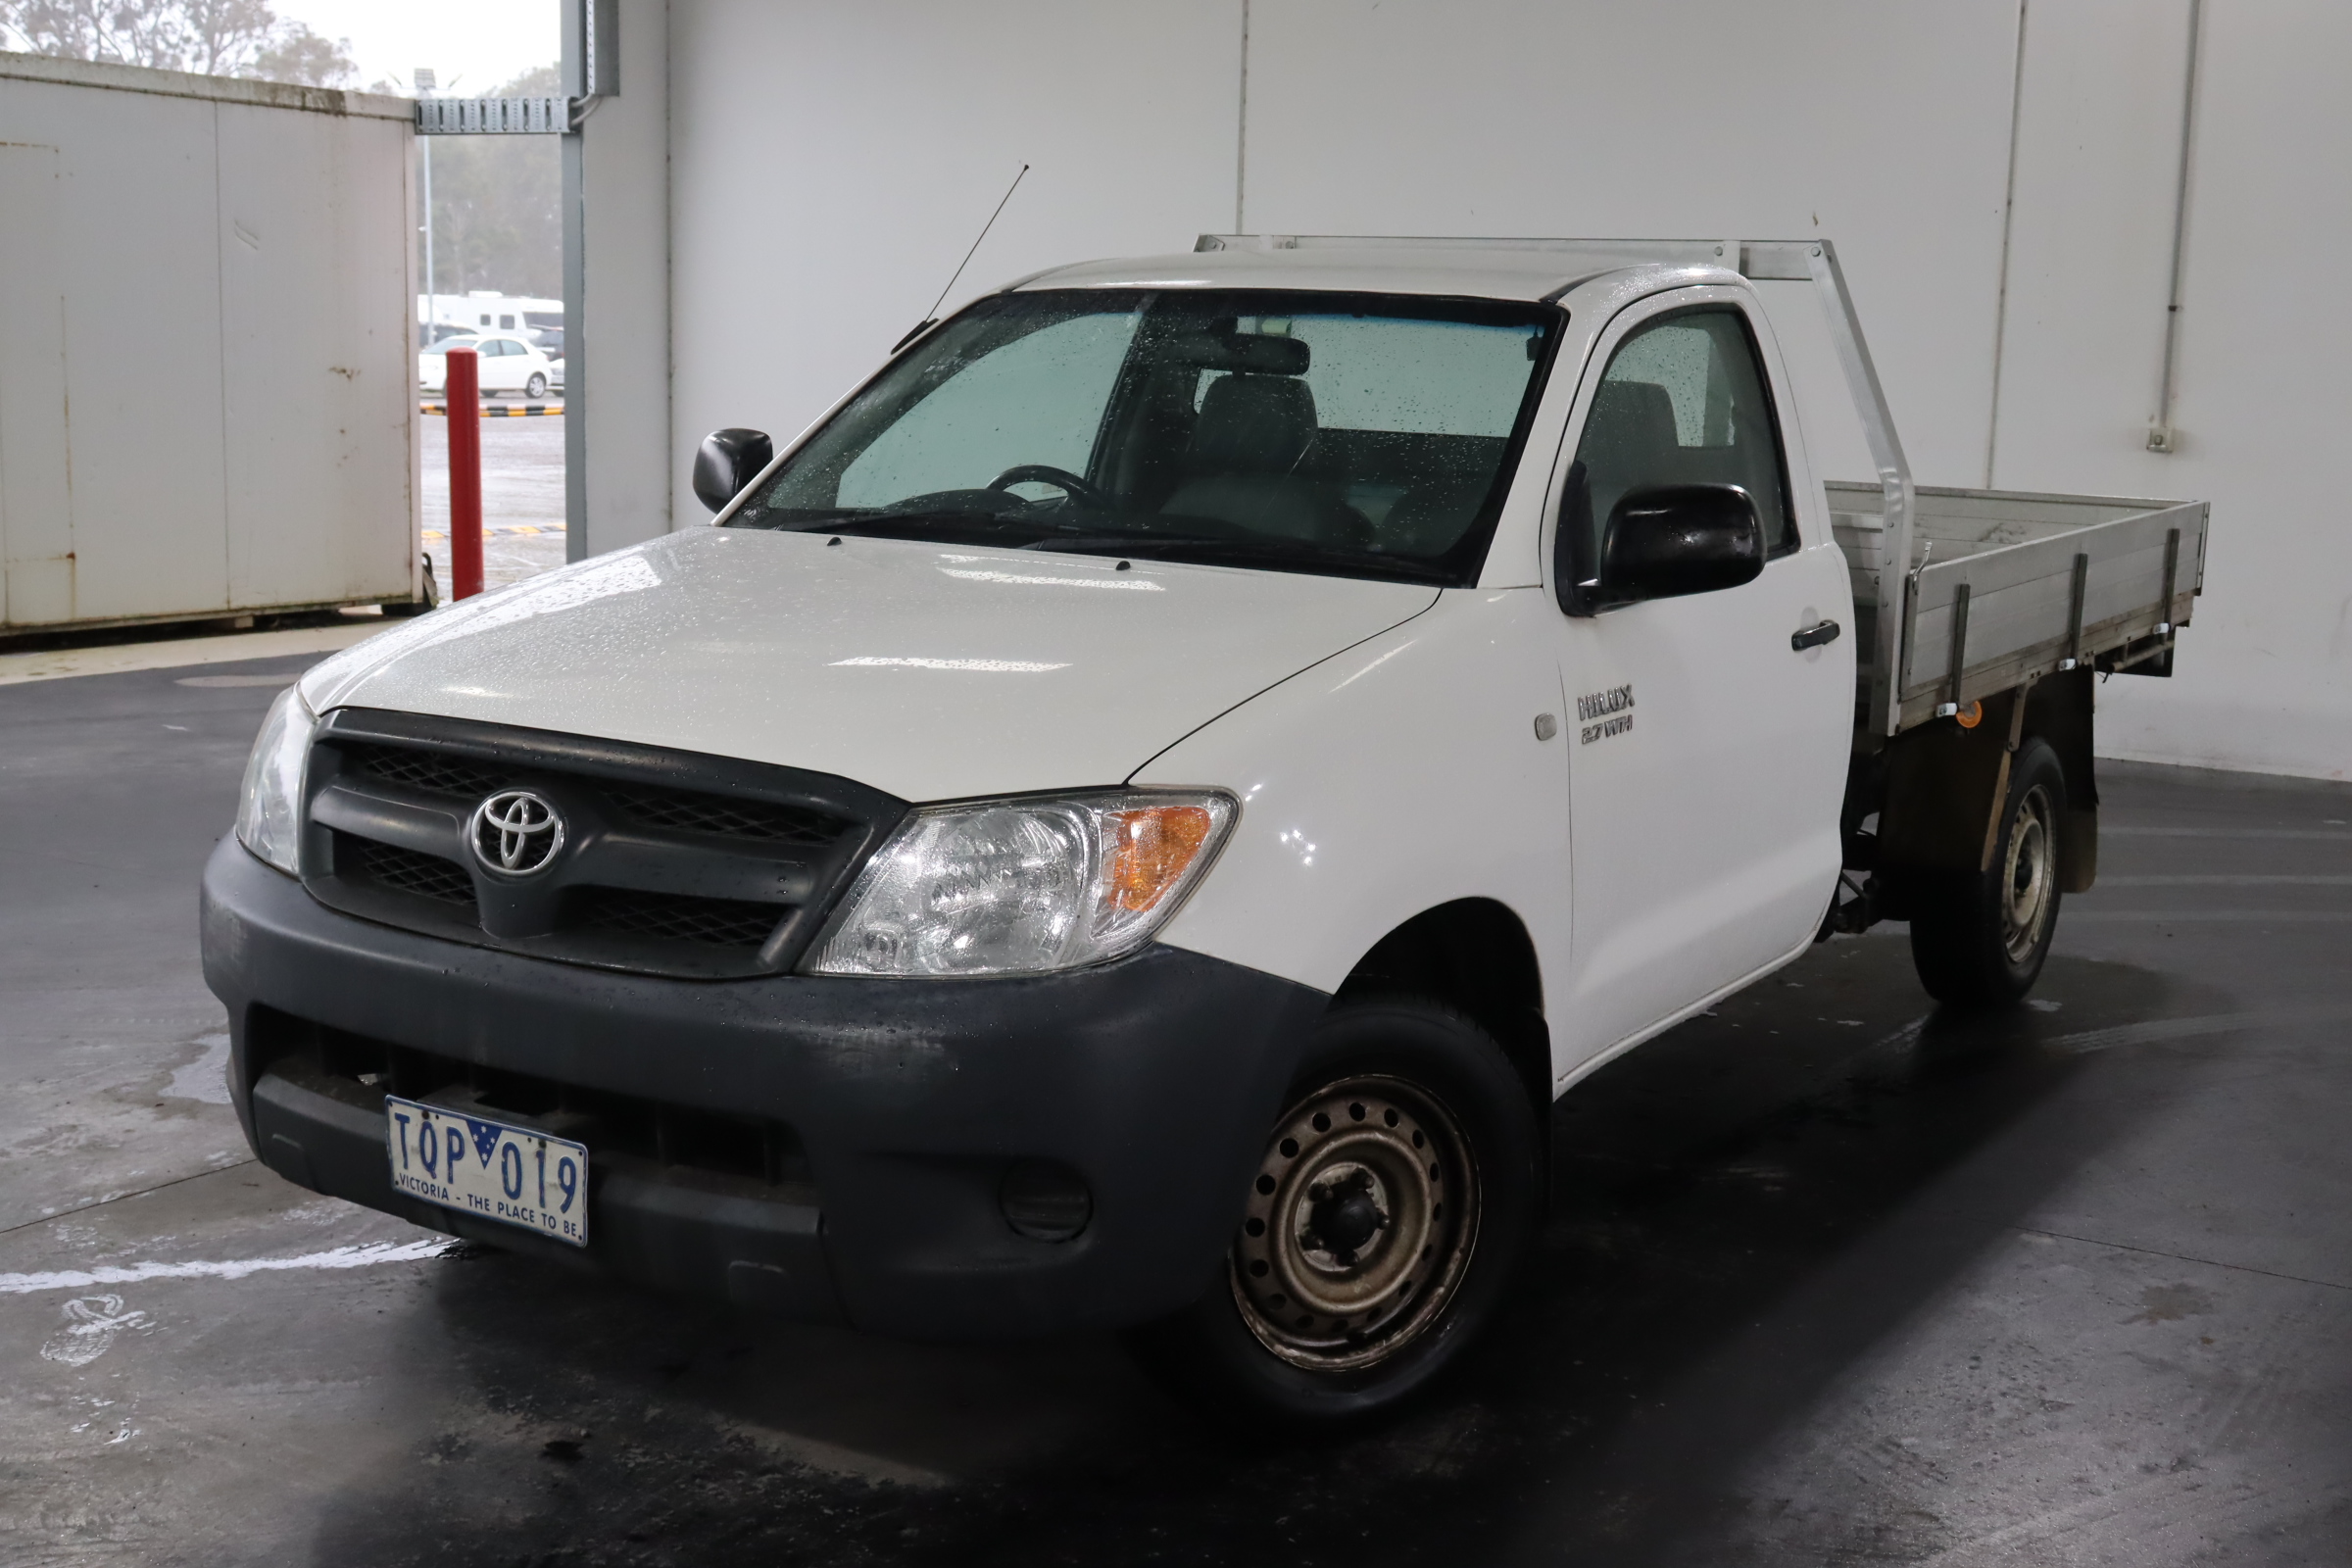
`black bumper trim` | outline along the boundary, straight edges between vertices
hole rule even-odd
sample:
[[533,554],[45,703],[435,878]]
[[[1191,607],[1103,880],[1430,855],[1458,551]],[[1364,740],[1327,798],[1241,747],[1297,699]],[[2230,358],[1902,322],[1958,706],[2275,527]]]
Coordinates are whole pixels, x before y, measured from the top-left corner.
[[[202,911],[206,979],[231,1014],[234,1102],[257,1152],[291,1181],[454,1233],[650,1284],[916,1338],[999,1338],[1143,1321],[1185,1304],[1213,1279],[1303,1039],[1329,1002],[1322,992],[1220,960],[1164,946],[1097,969],[1022,980],[892,981],[786,976],[709,982],[592,970],[390,929],[329,909],[227,839],[207,864]],[[804,1140],[818,1203],[730,1196],[660,1167],[608,1163],[592,1194],[591,1244],[584,1251],[413,1200],[390,1189],[380,1114],[305,1087],[257,1061],[252,1021],[265,1009],[466,1062],[664,1102],[790,1123]],[[1014,1233],[998,1206],[1004,1172],[1023,1160],[1053,1160],[1080,1173],[1094,1193],[1093,1218],[1073,1241],[1047,1243]]]

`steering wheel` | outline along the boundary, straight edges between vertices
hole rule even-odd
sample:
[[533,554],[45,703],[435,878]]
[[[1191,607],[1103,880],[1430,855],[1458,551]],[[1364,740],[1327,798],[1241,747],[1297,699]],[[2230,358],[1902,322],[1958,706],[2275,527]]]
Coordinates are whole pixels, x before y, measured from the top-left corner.
[[1068,498],[1100,510],[1115,510],[1110,499],[1080,476],[1055,466],[1039,464],[1027,464],[1007,468],[985,488],[996,491],[1006,491],[1015,484],[1034,482],[1049,484],[1063,491]]

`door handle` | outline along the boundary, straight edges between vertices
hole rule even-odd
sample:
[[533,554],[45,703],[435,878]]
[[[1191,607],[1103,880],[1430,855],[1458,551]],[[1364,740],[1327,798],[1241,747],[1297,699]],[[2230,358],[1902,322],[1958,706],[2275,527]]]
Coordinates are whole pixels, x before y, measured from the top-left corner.
[[1790,639],[1791,650],[1800,652],[1826,645],[1836,640],[1840,634],[1840,625],[1833,619],[1824,619],[1812,626],[1793,633]]

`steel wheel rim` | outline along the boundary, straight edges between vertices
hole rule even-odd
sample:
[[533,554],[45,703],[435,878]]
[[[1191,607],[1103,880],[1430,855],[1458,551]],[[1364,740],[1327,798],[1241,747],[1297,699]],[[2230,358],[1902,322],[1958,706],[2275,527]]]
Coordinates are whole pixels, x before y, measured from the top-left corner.
[[2025,796],[2010,833],[2002,884],[2002,940],[2008,959],[2014,963],[2026,961],[2037,947],[2047,922],[2056,885],[2054,813],[2046,791],[2038,785]]
[[1398,1079],[1365,1076],[1341,1081],[1311,1092],[1287,1112],[1268,1143],[1229,1262],[1232,1293],[1245,1324],[1267,1350],[1294,1365],[1315,1370],[1346,1370],[1372,1365],[1397,1352],[1431,1326],[1454,1298],[1474,1249],[1481,1205],[1477,1175],[1458,1122],[1437,1099]]

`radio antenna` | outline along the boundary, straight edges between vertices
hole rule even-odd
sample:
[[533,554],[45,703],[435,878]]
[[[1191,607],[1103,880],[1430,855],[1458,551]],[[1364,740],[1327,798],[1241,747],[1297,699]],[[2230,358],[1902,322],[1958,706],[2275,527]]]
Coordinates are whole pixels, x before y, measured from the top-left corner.
[[1025,162],[987,221],[923,319],[892,348],[894,354],[938,321],[936,312],[964,270],[1031,167]]

